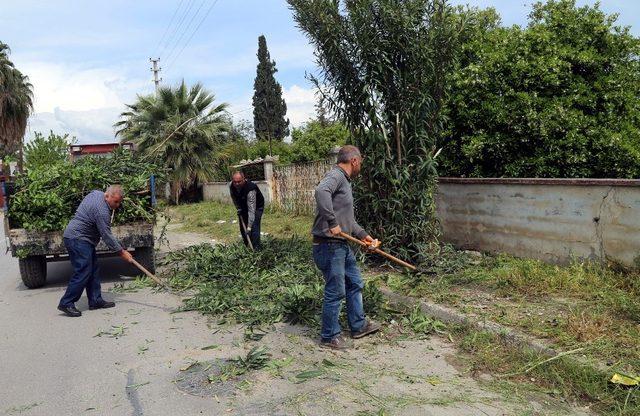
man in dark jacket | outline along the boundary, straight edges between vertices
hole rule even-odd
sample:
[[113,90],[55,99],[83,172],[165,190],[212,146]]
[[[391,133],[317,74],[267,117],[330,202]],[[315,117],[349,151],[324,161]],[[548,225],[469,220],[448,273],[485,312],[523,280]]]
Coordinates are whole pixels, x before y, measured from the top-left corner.
[[359,338],[380,330],[380,325],[365,318],[362,295],[364,284],[354,254],[344,238],[340,236],[341,231],[365,242],[372,248],[379,244],[355,221],[351,180],[359,174],[363,157],[357,147],[347,145],[341,148],[338,154],[338,164],[326,175],[315,189],[316,213],[312,231],[313,239],[313,252],[314,262],[324,275],[325,285],[322,313],[321,346],[333,349],[344,349],[348,347],[346,340],[342,337],[339,318],[342,301],[346,296],[347,316],[352,338]]
[[252,247],[256,250],[260,248],[260,232],[261,220],[264,209],[264,198],[258,186],[245,178],[244,173],[237,171],[232,174],[232,181],[230,185],[230,194],[237,210],[240,224],[240,231],[245,245],[248,245],[247,233],[251,241]]
[[117,252],[126,262],[132,262],[132,255],[122,247],[112,234],[110,226],[111,218],[111,210],[118,209],[124,197],[120,186],[109,186],[105,192],[94,190],[85,197],[77,209],[74,216],[66,228],[63,237],[74,272],[69,282],[65,293],[59,302],[58,309],[67,315],[73,317],[81,317],[81,312],[75,308],[75,304],[80,298],[85,288],[87,293],[89,309],[97,309],[114,307],[116,303],[105,301],[102,297],[97,255],[95,248],[101,238],[113,252]]

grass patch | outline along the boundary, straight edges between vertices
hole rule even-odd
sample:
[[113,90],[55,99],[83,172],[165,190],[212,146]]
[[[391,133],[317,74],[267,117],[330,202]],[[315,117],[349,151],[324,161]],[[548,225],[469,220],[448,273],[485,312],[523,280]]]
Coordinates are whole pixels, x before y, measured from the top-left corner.
[[393,274],[385,277],[386,282],[392,289],[412,296],[429,298],[436,302],[452,305],[466,313],[471,313],[502,324],[518,328],[534,336],[548,340],[559,349],[572,349],[584,346],[588,347],[585,354],[589,357],[610,365],[611,369],[636,374],[640,372],[640,349],[637,344],[640,339],[640,274],[633,272],[627,272],[587,262],[575,262],[567,266],[550,265],[536,260],[515,258],[505,255],[479,257],[447,249],[433,266],[434,274],[421,276]]
[[500,336],[463,327],[458,327],[453,330],[453,335],[460,347],[466,352],[470,353],[469,362],[469,370],[473,373],[489,372],[497,376],[504,389],[504,379],[512,382],[511,386],[523,383],[534,383],[550,395],[591,403],[591,408],[599,413],[607,415],[630,416],[640,414],[640,391],[636,388],[626,388],[609,382],[611,374],[580,363],[571,357],[566,356],[551,360],[525,347],[517,347],[507,342]]
[[[240,237],[239,224],[231,222],[238,219],[235,207],[231,204],[226,204],[215,201],[208,201],[199,203],[168,207],[165,214],[177,222],[181,223],[181,231],[201,233],[220,241],[229,243],[237,241]],[[305,215],[295,216],[267,208],[262,218],[261,231],[279,238],[289,238],[295,236],[309,237],[313,220],[313,216]]]

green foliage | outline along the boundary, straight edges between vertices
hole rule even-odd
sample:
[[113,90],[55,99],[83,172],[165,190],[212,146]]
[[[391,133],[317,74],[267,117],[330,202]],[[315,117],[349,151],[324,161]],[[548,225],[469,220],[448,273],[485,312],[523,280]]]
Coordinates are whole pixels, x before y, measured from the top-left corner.
[[47,231],[63,230],[72,217],[83,198],[92,190],[104,190],[109,184],[121,184],[125,194],[121,208],[115,214],[114,225],[137,221],[154,221],[156,212],[150,207],[150,193],[137,193],[148,191],[148,181],[151,174],[160,174],[155,165],[144,161],[139,157],[124,149],[118,149],[109,157],[87,156],[72,164],[66,160],[54,165],[31,169],[17,177],[15,194],[11,196],[10,208],[8,214],[13,227],[30,230]]
[[[311,259],[311,243],[298,237],[290,239],[264,239],[262,251],[252,252],[241,243],[213,246],[205,244],[170,253],[162,262],[166,267],[165,276],[173,287],[180,289],[191,289],[195,294],[186,300],[184,308],[188,310],[198,310],[206,314],[217,315],[246,325],[251,328],[283,321],[302,323],[312,326],[319,325],[323,291],[323,278]],[[364,295],[369,315],[376,316],[375,312],[381,309],[382,297],[377,289],[370,285]]]
[[258,40],[259,41],[257,74],[254,83],[253,109],[255,134],[259,140],[263,140],[282,141],[289,133],[289,120],[285,118],[287,109],[286,104],[282,96],[282,89],[279,83],[275,80],[274,75],[277,71],[275,61],[272,61],[268,50],[265,37],[261,35]]
[[434,319],[422,312],[419,306],[416,306],[411,312],[403,318],[402,323],[412,329],[415,333],[424,336],[429,335],[434,333],[441,334],[445,333],[448,327],[442,322]]
[[258,141],[250,144],[248,147],[248,159],[252,160],[259,158],[264,158],[270,154],[279,156],[279,164],[287,164],[292,162],[291,155],[291,145],[285,142],[272,142],[271,145],[267,142],[263,141]]
[[148,160],[152,160],[169,171],[169,179],[172,183],[172,198],[177,203],[182,186],[190,186],[197,180],[207,181],[214,178],[216,153],[228,140],[228,133],[231,129],[231,123],[225,112],[227,104],[214,105],[215,96],[198,83],[188,88],[183,81],[178,87],[161,87],[157,95],[139,96],[136,103],[128,106],[129,110],[121,114],[123,120],[115,124],[119,136],[138,145],[138,149]]
[[450,71],[458,30],[452,9],[442,0],[410,0],[401,2],[389,0],[332,1],[326,0],[288,0],[296,21],[315,47],[317,62],[321,70],[321,79],[311,78],[325,94],[331,109],[353,134],[351,141],[360,148],[365,157],[361,179],[355,184],[357,217],[371,234],[382,239],[385,245],[405,258],[434,248],[438,235],[434,199],[436,171],[433,157],[437,137],[441,136],[444,121],[442,110],[445,100],[445,82]]
[[75,142],[75,137],[69,138],[68,134],[62,135],[58,135],[51,131],[47,137],[38,132],[34,132],[34,138],[24,145],[25,169],[39,169],[66,162],[69,157],[69,145]]
[[278,164],[304,163],[317,160],[326,159],[333,147],[344,145],[349,137],[349,132],[342,123],[316,120],[312,120],[300,128],[294,128],[292,132],[292,143],[280,142],[272,142],[271,146],[267,141],[253,141],[252,136],[245,121],[233,125],[230,135],[230,141],[220,147],[217,151],[214,165],[214,179],[224,181],[228,180],[233,165],[237,165],[243,160],[252,160],[270,155],[278,156]]
[[33,109],[33,87],[29,82],[28,77],[22,74],[9,59],[10,48],[0,40],[0,155],[15,153],[19,148],[26,130],[27,120]]
[[266,347],[262,346],[255,346],[244,356],[238,356],[232,359],[220,369],[219,373],[210,374],[208,377],[209,382],[223,382],[245,374],[251,371],[255,371],[265,368],[271,361],[271,355]]
[[299,128],[294,128],[292,132],[291,161],[294,163],[302,163],[326,158],[334,147],[345,145],[349,138],[349,132],[345,126],[341,123],[327,123],[323,124],[320,120],[314,120]]
[[616,15],[605,15],[598,5],[577,7],[575,0],[553,0],[534,4],[527,28],[501,27],[495,10],[461,10],[457,17],[464,23],[458,70],[450,77],[452,94],[448,104],[449,128],[440,144],[443,148],[439,165],[441,175],[487,177],[602,177],[637,178],[640,174],[640,40],[627,29],[616,25]]
[[235,140],[221,146],[216,152],[213,164],[213,180],[222,181],[230,181],[230,175],[233,169],[232,166],[238,164],[241,160],[245,160],[249,159],[249,154],[250,144],[241,140]]
[[293,286],[285,288],[283,298],[282,304],[287,322],[294,324],[301,324],[312,325],[316,323],[316,318],[315,313],[319,308],[322,302],[323,286],[320,281],[313,285],[294,284]]

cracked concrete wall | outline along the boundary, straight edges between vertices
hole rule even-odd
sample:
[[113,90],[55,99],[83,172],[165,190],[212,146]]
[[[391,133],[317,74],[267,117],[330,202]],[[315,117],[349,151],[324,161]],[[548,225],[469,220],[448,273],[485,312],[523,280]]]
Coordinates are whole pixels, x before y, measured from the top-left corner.
[[[203,183],[203,197],[204,201],[217,201],[230,204],[232,203],[229,191],[229,182],[209,182],[207,183]],[[266,204],[270,203],[272,199],[271,187],[267,181],[253,181],[258,186],[262,193]]]
[[617,185],[615,180],[517,180],[510,184],[508,180],[480,180],[476,183],[466,178],[466,183],[440,182],[437,200],[437,208],[442,227],[444,240],[458,247],[486,252],[505,252],[516,256],[536,258],[555,263],[567,263],[573,258],[587,258],[595,260],[609,259],[627,266],[635,266],[635,260],[640,254],[640,184],[631,186],[629,181],[618,181],[623,185]]

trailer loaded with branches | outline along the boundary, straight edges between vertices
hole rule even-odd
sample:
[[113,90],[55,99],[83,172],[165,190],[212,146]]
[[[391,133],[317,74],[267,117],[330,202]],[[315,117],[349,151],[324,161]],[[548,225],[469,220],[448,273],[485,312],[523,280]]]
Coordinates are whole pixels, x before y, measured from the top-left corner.
[[[89,156],[73,162],[66,161],[42,168],[35,168],[18,175],[14,181],[1,183],[4,197],[4,226],[7,245],[14,257],[18,258],[21,277],[25,285],[30,288],[37,288],[46,285],[47,262],[65,260],[69,257],[63,242],[64,229],[73,216],[77,207],[85,196],[94,189],[104,190],[108,185],[117,184],[122,186],[124,193],[123,205],[112,216],[112,232],[122,245],[133,252],[134,258],[147,269],[154,272],[154,243],[153,228],[155,221],[155,183],[158,173],[154,164],[141,159],[130,151],[119,148],[107,156]],[[114,255],[102,241],[96,247],[99,257]]]

